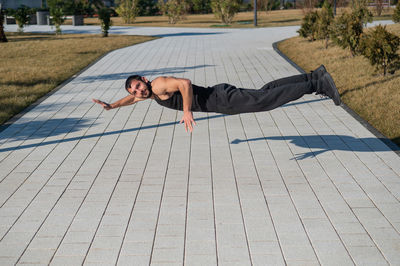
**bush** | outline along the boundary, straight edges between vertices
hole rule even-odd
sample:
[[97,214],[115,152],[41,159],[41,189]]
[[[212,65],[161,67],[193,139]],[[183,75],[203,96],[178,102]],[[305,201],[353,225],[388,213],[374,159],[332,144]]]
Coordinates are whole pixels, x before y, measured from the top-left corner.
[[104,37],[108,37],[108,31],[112,23],[111,20],[111,10],[108,8],[102,7],[104,8],[99,9],[98,12],[98,17],[101,23],[102,35]]
[[165,3],[164,0],[159,0],[158,2],[158,6],[162,13],[169,18],[169,22],[170,24],[174,24],[180,20],[184,19],[185,15],[187,12],[187,5],[185,1],[183,0],[167,0]]
[[325,41],[325,47],[327,50],[328,46],[328,42],[330,37],[331,28],[331,24],[333,23],[334,18],[333,11],[331,7],[327,1],[325,1],[317,19],[317,27],[318,25],[317,33],[318,39],[326,40]]
[[64,1],[64,14],[67,15],[82,15],[86,14],[85,10],[87,7],[87,5],[81,0],[66,0],[68,1]]
[[52,17],[54,24],[56,28],[56,35],[60,35],[62,33],[61,26],[65,19],[64,18],[65,14],[64,13],[65,5],[64,1],[60,0],[48,0],[48,5],[50,9],[50,14]]
[[352,10],[352,14],[356,17],[361,20],[362,24],[366,25],[368,22],[372,22],[373,20],[373,16],[371,12],[370,12],[368,8],[368,4],[367,0],[355,0],[353,1]]
[[227,24],[231,24],[233,19],[233,18],[238,11],[240,7],[239,1],[235,0],[211,0],[211,5],[213,12],[218,19],[221,19],[222,23]]
[[400,1],[399,1],[396,6],[395,11],[394,9],[394,13],[392,17],[392,18],[394,22],[399,23],[400,21]]
[[192,8],[194,12],[194,13],[198,13],[205,14],[212,12],[211,3],[211,1],[209,0],[193,0],[191,1],[193,5]]
[[159,9],[158,9],[155,1],[153,0],[136,0],[136,4],[138,9],[138,15],[141,16],[151,16],[156,15],[159,11]]
[[331,37],[334,43],[340,47],[344,49],[349,49],[352,56],[359,54],[359,50],[361,35],[363,32],[363,22],[357,14],[353,12],[352,14],[345,13],[336,19],[331,28]]
[[132,23],[135,19],[138,13],[138,9],[136,4],[136,0],[122,0],[116,10],[116,11],[121,18],[123,19],[124,23]]
[[371,64],[375,66],[377,71],[382,70],[385,76],[388,71],[394,73],[395,70],[399,68],[400,61],[400,57],[397,52],[400,44],[400,38],[397,36],[387,31],[385,26],[378,25],[376,28],[363,36],[361,46],[362,50],[362,54],[369,60]]
[[317,20],[318,22],[319,15],[317,11],[312,11],[305,15],[305,16],[302,20],[302,24],[300,29],[297,31],[301,37],[305,38],[309,38],[310,41],[315,41],[317,37],[318,29],[318,25]]
[[30,8],[24,5],[20,5],[22,6],[15,10],[9,10],[10,15],[12,15],[15,19],[18,25],[18,32],[23,32],[24,28],[24,26],[28,24],[30,20],[31,10]]

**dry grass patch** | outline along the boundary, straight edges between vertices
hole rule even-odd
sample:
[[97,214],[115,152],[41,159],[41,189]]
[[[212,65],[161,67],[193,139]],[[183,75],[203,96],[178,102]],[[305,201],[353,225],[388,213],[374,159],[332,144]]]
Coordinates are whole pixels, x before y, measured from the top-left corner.
[[153,39],[152,37],[138,36],[111,36],[107,38],[103,38],[93,35],[63,35],[59,37],[48,34],[26,34],[20,35],[12,33],[7,33],[8,43],[0,43],[0,56],[1,60],[0,69],[0,124],[2,124],[10,118],[50,91],[93,61],[102,55],[112,50],[132,45]]
[[[222,25],[221,21],[211,14],[187,15],[185,19],[175,24],[168,24],[168,17],[164,16],[145,16],[137,17],[134,23],[126,25],[120,17],[113,17],[112,20],[114,26],[137,26],[160,27],[219,27],[242,28],[252,28],[253,27],[254,12],[240,12],[235,15],[232,25]],[[287,10],[259,11],[257,17],[259,27],[269,27],[286,26],[301,25],[301,21],[304,16],[306,11],[302,9],[291,9]],[[375,17],[374,20],[391,20],[391,16],[393,13],[393,9],[385,9],[380,17]],[[99,20],[96,18],[85,18],[85,25],[99,25]],[[337,14],[339,15],[346,11],[351,12],[350,8],[337,8]]]
[[[164,16],[149,16],[137,17],[134,23],[125,25],[120,17],[113,17],[112,20],[114,26],[125,26],[129,25],[138,26],[161,27],[222,27],[226,26],[232,28],[245,28],[254,27],[253,24],[254,12],[240,12],[235,15],[232,25],[222,25],[221,21],[211,14],[187,15],[185,19],[175,24],[168,24],[168,17]],[[258,26],[262,27],[275,26],[285,26],[300,25],[301,20],[304,15],[301,9],[295,10],[284,10],[265,12],[258,12]],[[85,25],[98,25],[99,23],[97,18],[85,18]]]
[[[341,94],[343,102],[394,142],[400,146],[400,69],[393,75],[385,76],[375,73],[374,69],[365,58],[361,56],[351,57],[349,51],[331,45],[328,49],[324,49],[322,41],[311,42],[299,37],[295,37],[279,43],[279,49],[284,53],[303,69],[309,71],[316,68],[321,64],[324,64],[333,77]],[[390,25],[386,28],[400,37],[400,24]]]

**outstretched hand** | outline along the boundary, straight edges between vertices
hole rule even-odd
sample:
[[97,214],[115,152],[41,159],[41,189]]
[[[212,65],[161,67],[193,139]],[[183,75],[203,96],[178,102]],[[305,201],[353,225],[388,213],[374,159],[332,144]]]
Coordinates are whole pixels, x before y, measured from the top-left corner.
[[196,125],[195,120],[194,122],[193,116],[191,111],[185,111],[183,116],[180,122],[180,123],[184,122],[186,132],[188,132],[188,129],[191,133],[193,130],[193,125]]
[[111,105],[102,101],[101,101],[97,99],[92,99],[92,101],[98,104],[102,105],[102,106],[105,110],[109,110],[112,109]]

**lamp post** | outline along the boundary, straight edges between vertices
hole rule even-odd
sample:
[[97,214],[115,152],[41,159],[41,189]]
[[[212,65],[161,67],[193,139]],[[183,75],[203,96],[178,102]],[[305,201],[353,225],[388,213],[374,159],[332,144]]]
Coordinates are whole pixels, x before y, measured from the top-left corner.
[[254,0],[254,26],[257,26],[257,0]]
[[333,11],[335,17],[336,15],[336,0],[334,0],[334,10]]

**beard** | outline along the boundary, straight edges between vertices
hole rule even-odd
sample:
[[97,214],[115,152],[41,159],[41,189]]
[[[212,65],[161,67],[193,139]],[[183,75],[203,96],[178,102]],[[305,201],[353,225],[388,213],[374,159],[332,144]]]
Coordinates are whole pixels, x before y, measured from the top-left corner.
[[152,87],[150,82],[145,82],[146,90],[148,91],[148,95],[144,97],[143,98],[147,99],[151,97],[153,94],[152,89],[151,91],[151,87]]

